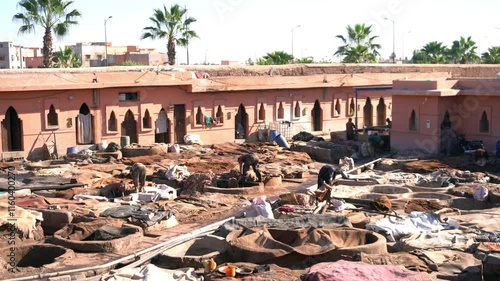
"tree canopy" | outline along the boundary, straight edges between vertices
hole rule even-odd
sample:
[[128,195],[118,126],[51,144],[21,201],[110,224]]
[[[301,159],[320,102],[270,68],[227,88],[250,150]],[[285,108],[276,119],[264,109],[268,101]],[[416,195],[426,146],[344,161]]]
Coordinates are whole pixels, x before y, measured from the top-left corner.
[[26,33],[35,32],[35,26],[38,25],[44,29],[43,44],[42,50],[44,67],[52,67],[53,58],[53,48],[52,50],[53,43],[52,32],[54,32],[56,36],[61,37],[67,34],[71,26],[78,24],[77,19],[82,15],[77,9],[69,10],[69,6],[73,4],[73,1],[59,0],[21,0],[18,4],[23,10],[23,12],[13,15],[13,21],[23,22],[18,32],[21,34]]
[[145,39],[150,38],[154,40],[167,38],[167,54],[170,65],[174,65],[176,60],[176,45],[183,46],[187,46],[190,39],[199,37],[194,30],[191,30],[190,25],[198,20],[192,17],[185,17],[187,10],[177,4],[175,4],[168,9],[164,4],[162,8],[154,9],[153,15],[149,18],[153,25],[145,27],[141,36],[141,39]]
[[380,55],[378,51],[381,47],[380,45],[375,43],[374,40],[379,36],[371,36],[372,30],[371,31],[372,26],[367,26],[364,24],[357,24],[353,26],[348,25],[346,28],[347,32],[347,38],[342,35],[338,35],[335,37],[340,39],[344,45],[340,46],[334,55],[344,56],[342,62],[349,63],[373,63],[377,62]]

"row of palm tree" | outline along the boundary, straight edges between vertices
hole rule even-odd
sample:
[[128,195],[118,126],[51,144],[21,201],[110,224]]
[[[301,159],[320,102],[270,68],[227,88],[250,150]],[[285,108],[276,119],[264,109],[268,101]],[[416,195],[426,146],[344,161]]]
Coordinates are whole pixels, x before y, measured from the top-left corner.
[[[42,54],[44,67],[68,67],[68,65],[78,65],[73,63],[67,63],[75,60],[75,55],[67,48],[57,51],[58,57],[54,57],[53,47],[53,34],[59,37],[67,35],[71,26],[78,24],[78,18],[82,16],[79,10],[69,8],[75,1],[67,0],[22,0],[17,4],[24,11],[14,15],[13,20],[23,23],[19,29],[19,34],[35,32],[35,26],[40,26],[44,30]],[[167,53],[169,64],[175,64],[176,53],[175,49],[176,45],[186,47],[187,51],[187,61],[189,65],[189,39],[198,38],[197,33],[190,28],[191,23],[197,22],[195,18],[186,16],[187,9],[175,4],[168,9],[164,4],[163,8],[154,9],[153,15],[149,18],[153,25],[144,28],[140,39],[152,38],[150,39],[167,39]]]
[[441,42],[433,41],[426,44],[422,49],[414,51],[411,62],[419,64],[419,63],[442,64],[451,63],[458,64],[477,63],[496,64],[500,63],[500,46],[490,47],[487,52],[484,52],[480,58],[476,51],[477,47],[475,42],[469,37],[462,37],[458,40],[454,40],[450,49]]
[[476,52],[477,47],[475,42],[469,37],[467,38],[461,37],[460,40],[455,40],[450,49],[441,42],[433,41],[428,43],[420,50],[416,50],[412,59],[414,63],[455,63],[465,64],[479,61],[480,59]]
[[[17,4],[25,11],[14,15],[13,20],[22,22],[19,33],[35,32],[35,25],[41,26],[44,31],[42,52],[43,56],[44,67],[52,67],[54,63],[60,67],[77,64],[67,62],[75,59],[75,55],[71,53],[68,49],[60,50],[55,60],[52,47],[53,43],[53,33],[57,36],[61,37],[67,34],[71,26],[78,24],[78,19],[81,15],[80,11],[68,7],[75,2],[70,0],[22,0]],[[168,9],[164,4],[162,8],[154,9],[153,14],[150,18],[152,25],[144,28],[140,39],[166,39],[168,61],[170,65],[174,65],[176,58],[176,46],[186,47],[187,61],[189,65],[189,41],[194,38],[199,38],[198,34],[189,26],[197,20],[192,17],[186,17],[187,9],[175,4]],[[476,44],[470,37],[466,38],[462,37],[452,43],[451,49],[444,46],[442,42],[433,41],[428,43],[421,49],[413,51],[412,63],[475,63],[479,62],[488,63],[500,63],[500,46],[492,47],[480,57],[476,53]],[[364,24],[356,24],[353,26],[347,25],[347,37],[340,35],[335,36],[343,42],[335,54],[343,57],[342,62],[349,63],[376,63],[380,55],[379,50],[382,46],[374,42],[379,36],[372,36],[372,27]],[[312,62],[312,58],[306,58],[296,59],[291,55],[283,51],[276,51],[268,54],[257,60],[257,64],[271,64],[308,63]]]
[[[448,48],[441,42],[434,41],[427,43],[422,49],[413,51],[412,63],[429,63],[433,64],[448,63],[460,64],[475,63],[490,63],[488,64],[500,63],[500,46],[490,47],[487,52],[483,53],[481,58],[478,56],[476,43],[469,37],[463,37],[453,42],[451,48]],[[379,36],[371,36],[371,27],[364,24],[357,24],[352,27],[347,25],[347,38],[342,35],[335,36],[343,41],[343,45],[339,47],[335,55],[343,56],[342,62],[347,63],[374,63],[378,61],[380,45],[373,42]]]

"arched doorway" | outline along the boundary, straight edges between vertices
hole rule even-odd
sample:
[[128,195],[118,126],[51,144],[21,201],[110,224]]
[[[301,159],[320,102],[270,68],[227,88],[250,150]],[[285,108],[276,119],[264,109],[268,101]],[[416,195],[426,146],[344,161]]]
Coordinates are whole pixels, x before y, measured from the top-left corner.
[[121,125],[122,132],[122,136],[129,136],[130,140],[130,143],[138,143],[137,127],[137,123],[131,110],[128,110],[125,115],[124,120]]
[[76,125],[77,144],[93,144],[93,116],[91,115],[89,107],[84,102],[80,108],[78,116],[76,118]]
[[247,137],[248,131],[247,133],[248,127],[248,115],[243,104],[240,104],[238,110],[238,111],[235,117],[235,138],[238,139],[246,139]]
[[386,123],[386,109],[385,102],[383,97],[381,97],[377,106],[377,125],[380,126],[384,126]]
[[313,131],[322,131],[322,118],[323,116],[321,106],[318,100],[316,100],[314,104],[314,106],[311,112],[312,118]]
[[155,142],[158,143],[165,143],[167,144],[171,142],[170,133],[170,121],[167,116],[166,111],[162,108],[158,114],[158,118],[155,122]]
[[450,118],[449,112],[446,110],[443,116],[443,118],[440,127],[440,153],[445,153],[447,152],[448,142],[448,138],[446,134],[448,128],[452,128],[452,124]]
[[365,105],[363,108],[363,114],[364,126],[368,127],[372,127],[373,125],[373,107],[371,103],[371,99],[368,97],[367,96]]
[[6,112],[5,118],[2,122],[2,151],[23,151],[23,125],[22,121],[19,117],[15,109],[11,105]]
[[442,122],[440,127],[442,131],[444,128],[451,127],[452,127],[452,124],[450,118],[449,112],[446,110],[443,117]]

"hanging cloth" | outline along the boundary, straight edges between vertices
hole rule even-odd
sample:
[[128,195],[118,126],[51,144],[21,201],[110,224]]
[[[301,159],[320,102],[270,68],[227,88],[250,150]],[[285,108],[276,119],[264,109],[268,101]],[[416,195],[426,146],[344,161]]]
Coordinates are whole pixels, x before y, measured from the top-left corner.
[[205,116],[205,124],[207,125],[211,125],[213,121],[213,118],[209,116]]
[[86,115],[80,114],[78,116],[78,125],[77,123],[79,135],[78,136],[78,142],[82,144],[85,144],[92,143],[92,132],[91,115],[89,114]]

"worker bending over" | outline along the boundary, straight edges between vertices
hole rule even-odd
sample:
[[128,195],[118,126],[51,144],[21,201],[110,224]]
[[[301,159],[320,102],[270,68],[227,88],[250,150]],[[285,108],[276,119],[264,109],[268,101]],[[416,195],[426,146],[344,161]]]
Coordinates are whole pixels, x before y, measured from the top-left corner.
[[474,154],[473,157],[474,162],[478,165],[482,167],[486,166],[489,160],[489,156],[488,152],[485,149],[479,148],[477,149],[476,149]]
[[[318,202],[319,200],[320,202],[325,200],[330,201],[331,197],[331,192],[332,186],[336,178],[337,174],[339,174],[339,172],[333,167],[329,165],[324,165],[320,170],[318,176],[316,196]],[[324,187],[323,189],[321,188]]]
[[258,167],[259,163],[259,159],[258,158],[255,154],[251,153],[240,156],[238,159],[238,162],[240,166],[240,174],[246,178],[248,172],[251,166],[257,177],[259,182],[263,181],[262,180],[262,176],[260,171]]
[[111,183],[100,189],[100,191],[99,195],[108,198],[115,198],[124,196],[125,188],[126,188],[125,183],[126,182],[123,181],[119,182]]
[[146,179],[146,168],[144,164],[140,163],[136,163],[132,166],[131,170],[131,174],[133,181],[134,187],[136,190],[136,192],[144,192],[144,188]]

